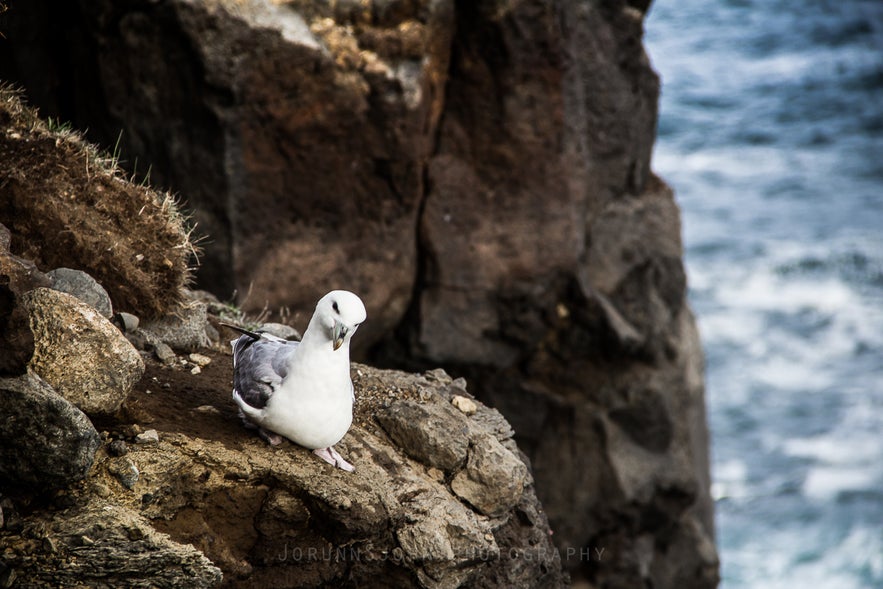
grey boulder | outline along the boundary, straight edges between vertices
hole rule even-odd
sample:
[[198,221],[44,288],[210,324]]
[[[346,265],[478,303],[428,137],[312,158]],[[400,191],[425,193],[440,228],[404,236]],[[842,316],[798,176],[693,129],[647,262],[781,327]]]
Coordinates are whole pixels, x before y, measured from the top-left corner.
[[90,275],[83,271],[64,267],[54,269],[47,273],[52,282],[51,287],[52,289],[70,294],[93,307],[106,318],[110,318],[113,313],[111,300],[106,290]]
[[58,394],[45,382],[30,373],[19,377],[0,379],[0,414],[4,415],[0,423],[0,482],[14,486],[44,489],[59,488],[84,478],[92,465],[96,451],[100,445],[99,435],[90,421],[80,410]]

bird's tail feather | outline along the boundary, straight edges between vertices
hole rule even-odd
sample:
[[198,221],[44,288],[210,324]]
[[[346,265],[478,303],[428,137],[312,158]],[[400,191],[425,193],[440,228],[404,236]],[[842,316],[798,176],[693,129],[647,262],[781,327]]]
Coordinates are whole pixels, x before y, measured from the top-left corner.
[[219,322],[220,325],[227,327],[242,334],[246,335],[256,340],[261,339],[262,335],[256,332],[248,330],[239,326],[223,322]]

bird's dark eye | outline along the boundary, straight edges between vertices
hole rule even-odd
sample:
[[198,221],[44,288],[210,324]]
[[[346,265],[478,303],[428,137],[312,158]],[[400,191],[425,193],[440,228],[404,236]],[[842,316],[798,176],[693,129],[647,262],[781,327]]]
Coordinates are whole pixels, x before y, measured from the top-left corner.
[[339,309],[338,304],[335,300],[332,305],[332,307],[335,312],[339,313]]

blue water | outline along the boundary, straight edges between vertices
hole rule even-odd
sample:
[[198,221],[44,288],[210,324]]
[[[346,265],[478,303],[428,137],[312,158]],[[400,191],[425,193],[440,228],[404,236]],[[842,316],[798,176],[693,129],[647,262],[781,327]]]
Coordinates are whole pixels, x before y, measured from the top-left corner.
[[883,587],[883,1],[656,0],[646,23],[647,50],[663,81],[659,135],[652,165],[675,189],[682,209],[691,303],[698,316],[707,356],[707,396],[712,437],[712,472],[723,589],[803,587],[841,589]]

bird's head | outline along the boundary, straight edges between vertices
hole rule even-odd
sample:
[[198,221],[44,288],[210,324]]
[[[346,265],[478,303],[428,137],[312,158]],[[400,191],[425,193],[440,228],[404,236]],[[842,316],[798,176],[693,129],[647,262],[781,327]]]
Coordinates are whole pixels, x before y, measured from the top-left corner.
[[320,320],[322,327],[326,329],[329,337],[333,344],[333,349],[337,350],[352,337],[358,327],[366,318],[366,311],[363,303],[359,297],[351,292],[343,290],[336,290],[330,292],[320,299],[316,308],[316,315]]

